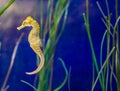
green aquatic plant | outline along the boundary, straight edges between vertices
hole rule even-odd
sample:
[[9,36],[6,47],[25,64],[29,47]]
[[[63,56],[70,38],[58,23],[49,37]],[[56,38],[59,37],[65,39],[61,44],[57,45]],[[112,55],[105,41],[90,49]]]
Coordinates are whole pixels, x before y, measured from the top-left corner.
[[10,0],[8,4],[6,4],[6,6],[1,9],[0,12],[0,17],[12,4],[16,1],[14,0]]
[[54,91],[58,91],[61,90],[61,89],[65,84],[67,82],[68,76],[68,71],[63,60],[60,58],[59,59],[62,64],[65,71],[66,75],[63,82],[62,82],[60,86],[59,86],[55,89],[54,90]]
[[[113,87],[112,89],[112,78],[114,77],[115,80],[117,84],[117,88],[118,90],[116,91],[119,91],[119,82],[118,84],[119,80],[119,74],[117,72],[117,70],[120,68],[116,68],[116,74],[114,71],[115,69],[113,69],[119,65],[119,57],[118,55],[120,50],[119,49],[119,44],[118,46],[119,42],[119,34],[118,27],[118,23],[120,19],[120,17],[118,17],[118,13],[115,14],[117,14],[116,16],[116,20],[115,24],[113,24],[111,23],[111,19],[112,17],[110,12],[109,7],[107,0],[106,1],[106,3],[108,16],[105,16],[105,15],[102,9],[101,8],[100,4],[99,3],[98,1],[97,3],[98,7],[101,12],[103,16],[103,19],[102,20],[106,27],[107,34],[106,38],[107,36],[106,40],[107,38],[107,55],[108,55],[110,47],[110,42],[112,43],[112,47],[115,47],[115,50],[112,55],[112,60],[109,62],[107,64],[104,70],[104,77],[106,80],[107,81],[103,80],[105,81],[106,89],[107,91],[108,81],[109,79],[110,81],[110,85],[111,89],[110,87],[111,91],[112,91]],[[115,11],[118,12],[118,8],[117,7],[118,7],[118,3],[116,3],[115,7],[116,6],[117,6],[116,9]],[[117,0],[114,2],[119,2]],[[112,38],[112,40],[109,39]],[[110,69],[110,73],[109,72]],[[105,76],[106,74],[106,78]],[[109,77],[110,74],[110,78]],[[117,76],[117,75],[118,75],[118,78]]]
[[[93,80],[92,84],[94,84],[94,76],[95,72],[94,74],[95,68],[98,74],[99,72],[98,63],[97,62],[96,55],[95,54],[93,45],[90,31],[89,20],[86,12],[86,14],[84,13],[83,13],[85,23],[88,36],[89,40],[92,53],[92,58],[93,62],[92,67],[93,65]],[[104,89],[104,87],[102,83],[103,83],[102,80],[102,79],[103,78],[99,77],[101,88]],[[103,89],[103,91],[104,91],[104,90]]]
[[[47,15],[45,25],[43,25],[43,19],[44,17],[42,11],[44,10],[41,10],[40,27],[41,27],[42,37],[44,40],[43,39],[43,44],[45,59],[45,64],[43,68],[40,72],[39,74],[39,78],[38,91],[44,91],[48,90],[51,91],[52,87],[52,83],[53,71],[54,56],[55,52],[55,47],[64,29],[65,24],[67,17],[68,12],[69,0],[58,0],[55,6],[55,9],[54,9],[53,4],[54,4],[54,0],[49,0],[48,2]],[[61,18],[62,20],[62,15],[63,17],[63,24],[61,30],[59,34],[58,33],[57,34],[59,25]],[[47,39],[46,35],[49,34],[49,38]],[[43,3],[43,0],[41,0],[41,3]],[[47,40],[46,44],[45,41],[45,40]],[[54,10],[53,12],[53,8]]]
[[23,80],[20,81],[26,84],[32,88],[35,90],[33,91],[37,91],[37,88],[36,88],[31,84],[30,83]]
[[[98,60],[97,62],[96,57],[93,60],[93,65],[95,65],[95,68],[93,66],[93,69],[97,69],[96,70],[98,75],[97,74],[96,80],[94,74],[95,74],[94,70],[93,71],[93,78],[92,91],[94,91],[94,89],[98,81],[98,79],[99,79],[102,91],[108,91],[108,87],[110,87],[110,90],[113,91],[113,79],[116,82],[117,86],[117,91],[120,91],[120,61],[118,60],[120,60],[119,56],[120,58],[119,51],[120,51],[119,48],[120,47],[119,44],[119,29],[118,24],[120,20],[120,16],[118,16],[118,0],[115,0],[115,4],[116,20],[115,24],[112,24],[111,22],[111,18],[113,18],[111,13],[110,12],[109,5],[107,0],[105,0],[106,4],[107,12],[108,16],[107,14],[106,16],[102,9],[99,3],[100,2],[96,2],[99,9],[103,17],[102,20],[106,27],[105,31],[103,35],[103,37],[101,41],[100,54],[100,69],[98,69]],[[86,12],[87,13],[83,14],[85,23],[86,25],[86,29],[87,31],[90,44],[92,53],[92,57],[96,56],[95,53],[94,52],[94,48],[92,42],[90,31],[89,17],[88,4],[88,0],[86,0]],[[106,47],[107,51],[106,55],[106,59],[104,62],[102,57],[103,53],[102,55],[103,49],[103,45],[106,38]],[[116,71],[115,69],[116,67]]]

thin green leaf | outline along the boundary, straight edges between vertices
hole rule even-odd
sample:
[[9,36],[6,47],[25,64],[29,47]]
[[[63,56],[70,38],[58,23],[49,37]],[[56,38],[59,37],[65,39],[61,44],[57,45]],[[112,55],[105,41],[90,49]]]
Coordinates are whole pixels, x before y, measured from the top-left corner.
[[53,90],[56,91],[60,91],[60,89],[64,86],[67,81],[68,75],[68,71],[63,60],[60,58],[59,57],[60,62],[61,62],[63,67],[65,71],[66,76],[65,77],[63,82],[62,82],[60,86]]
[[97,83],[101,73],[104,68],[108,62],[110,57],[114,51],[115,49],[115,47],[113,47],[109,54],[108,54],[106,59],[99,72],[94,84],[92,87],[92,91],[94,91],[94,87],[95,89],[96,83]]
[[8,4],[3,8],[0,10],[0,16],[13,4],[15,0],[10,0]]

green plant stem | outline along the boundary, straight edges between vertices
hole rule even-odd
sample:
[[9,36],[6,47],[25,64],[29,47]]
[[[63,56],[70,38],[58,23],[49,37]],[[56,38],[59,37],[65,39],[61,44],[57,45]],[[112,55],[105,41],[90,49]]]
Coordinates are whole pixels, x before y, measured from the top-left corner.
[[[110,17],[111,19],[109,8],[108,1],[106,0],[106,4],[108,16],[106,19],[107,31],[107,57],[109,55],[110,49]],[[105,83],[106,87],[106,91],[107,91],[108,82],[109,68],[109,63],[108,62],[110,61],[108,61],[106,66],[104,70],[106,74],[105,80],[106,79]],[[110,60],[109,58],[108,60]]]
[[70,81],[71,75],[71,65],[69,69],[68,80],[68,91],[71,91]]
[[[103,58],[102,55],[103,50],[102,52],[103,48],[103,43],[104,43],[107,32],[106,29],[105,31],[102,38],[100,51],[100,64],[101,68],[103,64],[102,61],[103,61],[102,58]],[[104,85],[105,80],[103,72],[101,73],[102,77],[102,81]],[[104,86],[104,88],[105,88],[105,87]]]
[[[55,49],[57,42],[61,35],[63,31],[64,26],[66,21],[66,13],[64,13],[68,10],[65,10],[69,8],[66,8],[67,4],[69,0],[62,0],[64,1],[58,0],[55,6],[55,9],[53,13],[53,0],[49,0],[48,2],[47,13],[46,21],[44,27],[43,25],[43,21],[41,21],[41,22],[40,26],[41,25],[43,30],[45,31],[41,34],[44,34],[42,35],[45,40],[44,41],[44,46],[43,44],[44,48],[45,64],[41,71],[39,73],[39,78],[38,89],[36,90],[40,91],[44,91],[51,90],[52,88],[52,75],[53,65],[54,59]],[[65,20],[63,21],[62,30],[58,35],[57,32],[58,34],[58,29],[61,18],[62,19],[62,15],[63,16]],[[45,35],[49,34],[49,36],[48,37]],[[40,18],[43,18],[43,15],[41,15],[42,17]],[[40,12],[43,13],[43,10]],[[46,39],[46,44],[45,42]],[[50,78],[50,82],[49,80]]]
[[[95,55],[94,48],[92,42],[92,40],[90,32],[89,22],[88,21],[85,14],[83,13],[84,20],[86,25],[86,28],[88,36],[89,41],[92,54],[93,63],[94,63],[96,71],[97,71],[98,74],[99,72],[99,70],[96,57]],[[101,77],[99,77],[100,84],[102,89],[102,91],[104,91],[104,88],[102,82]]]
[[10,0],[8,4],[3,8],[0,10],[0,16],[13,4],[15,0]]
[[26,84],[32,88],[36,91],[38,90],[34,87],[34,86],[27,82],[23,80],[20,81]]
[[62,82],[60,86],[59,86],[55,89],[53,90],[56,91],[60,91],[60,89],[64,86],[67,81],[68,75],[68,71],[63,60],[60,58],[59,57],[60,62],[61,62],[66,74],[66,75],[63,82]]
[[[96,70],[98,74],[99,70],[96,57],[94,50],[94,49],[91,36],[90,32],[89,19],[89,7],[88,0],[86,0],[86,14],[87,15],[83,14],[85,23],[86,24],[86,28],[89,40],[90,46],[92,53],[93,65],[92,63],[93,69],[93,82],[91,83],[94,83],[94,73],[95,75],[94,69],[96,69]],[[99,79],[102,90],[103,91],[104,91],[104,87],[101,77]],[[94,67],[95,65],[95,68]]]
[[115,48],[114,46],[108,55],[107,55],[106,59],[99,72],[94,84],[92,87],[92,91],[94,91],[94,88],[99,78],[102,71],[107,64],[109,60],[110,56],[111,56],[115,49]]
[[[119,40],[120,42],[119,37],[119,28],[117,23],[116,32],[117,32],[116,35],[116,76],[118,81],[117,86],[117,91],[120,91],[120,53],[119,50],[120,52],[119,46],[120,48],[119,44]],[[115,0],[115,7],[116,11],[115,9],[116,13],[116,22],[118,18],[118,10],[119,12],[118,5],[118,0]]]

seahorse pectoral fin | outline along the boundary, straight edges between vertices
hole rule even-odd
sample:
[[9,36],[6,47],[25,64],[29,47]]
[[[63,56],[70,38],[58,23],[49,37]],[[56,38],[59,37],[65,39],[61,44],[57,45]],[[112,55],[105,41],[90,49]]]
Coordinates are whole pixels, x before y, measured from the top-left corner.
[[22,26],[17,27],[18,30],[20,30],[24,28],[26,26],[20,25]]

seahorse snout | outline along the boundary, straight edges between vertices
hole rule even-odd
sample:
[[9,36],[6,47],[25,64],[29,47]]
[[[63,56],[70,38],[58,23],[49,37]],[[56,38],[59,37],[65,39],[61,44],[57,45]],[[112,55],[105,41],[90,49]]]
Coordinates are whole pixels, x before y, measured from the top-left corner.
[[18,30],[20,30],[24,28],[26,26],[20,25],[22,26],[17,27]]

